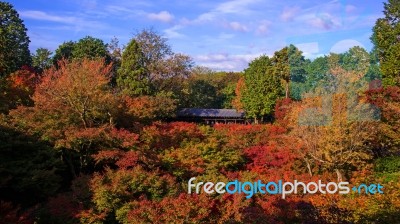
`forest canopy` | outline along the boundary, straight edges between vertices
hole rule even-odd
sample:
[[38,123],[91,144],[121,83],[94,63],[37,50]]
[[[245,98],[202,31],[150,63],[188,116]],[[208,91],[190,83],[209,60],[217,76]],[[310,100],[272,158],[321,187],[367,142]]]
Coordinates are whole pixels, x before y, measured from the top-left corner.
[[[371,38],[375,48],[370,52],[359,46],[352,47],[343,53],[324,55],[311,60],[306,58],[301,50],[291,43],[270,56],[262,55],[252,60],[242,72],[216,71],[196,64],[189,55],[174,52],[167,39],[154,29],[146,28],[134,34],[123,48],[115,38],[108,43],[96,37],[86,36],[76,41],[66,40],[53,52],[43,46],[30,55],[28,31],[11,3],[0,2],[0,223],[93,223],[396,223],[400,218],[400,105],[399,40],[399,0],[389,0],[384,6],[385,17],[377,20]],[[247,200],[244,194],[187,194],[188,180],[194,176],[200,181],[288,181],[299,180],[308,182],[320,180],[326,182],[347,181],[353,184],[378,183],[384,186],[384,194],[294,194],[283,199],[277,195],[257,194]],[[208,125],[178,121],[174,118],[180,108],[234,109],[246,113],[246,124],[222,124]]]

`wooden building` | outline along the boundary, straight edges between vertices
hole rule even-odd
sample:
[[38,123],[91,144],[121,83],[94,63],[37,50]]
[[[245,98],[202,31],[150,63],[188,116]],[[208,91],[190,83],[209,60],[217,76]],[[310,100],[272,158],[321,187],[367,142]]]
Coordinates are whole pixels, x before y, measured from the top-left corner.
[[239,112],[234,109],[211,109],[189,108],[184,108],[178,111],[176,119],[180,121],[194,122],[198,123],[202,123],[210,125],[217,123],[226,123],[224,124],[231,123],[247,123],[244,112]]

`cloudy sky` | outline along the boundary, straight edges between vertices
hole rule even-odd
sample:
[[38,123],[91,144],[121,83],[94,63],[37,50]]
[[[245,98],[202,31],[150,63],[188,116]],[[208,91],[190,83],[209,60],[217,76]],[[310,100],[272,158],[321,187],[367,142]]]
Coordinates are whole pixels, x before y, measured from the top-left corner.
[[370,50],[372,45],[369,39],[376,19],[383,16],[383,0],[335,0],[331,1],[311,0],[235,0],[231,1],[191,0],[156,0],[152,1],[134,0],[55,0],[50,2],[46,0],[11,0],[27,27],[31,42],[30,47],[32,51],[39,47],[44,47],[54,51],[63,41],[76,40],[88,35],[102,39],[107,43],[115,36],[119,39],[121,44],[126,44],[134,34],[144,28],[152,27],[168,39],[174,51],[187,54],[192,56],[197,65],[207,66],[216,70],[239,71],[246,67],[249,61],[262,54],[272,55],[276,51],[289,44],[294,44],[302,50],[307,58],[312,58],[332,52],[344,52],[350,47],[358,45]]

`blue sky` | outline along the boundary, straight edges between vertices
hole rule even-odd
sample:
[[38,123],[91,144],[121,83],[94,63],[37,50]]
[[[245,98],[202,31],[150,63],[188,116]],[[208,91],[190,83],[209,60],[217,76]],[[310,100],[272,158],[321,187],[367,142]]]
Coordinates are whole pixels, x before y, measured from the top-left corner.
[[49,2],[48,0],[15,0],[10,2],[16,9],[26,24],[31,41],[30,50],[34,51],[37,47],[44,47],[54,51],[63,41],[77,40],[87,35],[99,38],[108,43],[114,36],[118,38],[121,44],[126,44],[134,34],[144,28],[152,27],[168,39],[174,51],[190,55],[197,65],[207,66],[216,70],[235,71],[240,71],[245,68],[251,60],[263,54],[272,55],[274,51],[278,50],[291,43],[299,47],[307,58],[312,58],[332,52],[338,53],[343,52],[353,46],[358,45],[370,50],[372,45],[369,39],[372,33],[372,28],[377,18],[383,17],[383,0],[335,0],[331,1],[305,0],[288,1],[280,0],[236,0],[230,1],[180,0],[157,0],[153,1],[133,0],[57,0]]

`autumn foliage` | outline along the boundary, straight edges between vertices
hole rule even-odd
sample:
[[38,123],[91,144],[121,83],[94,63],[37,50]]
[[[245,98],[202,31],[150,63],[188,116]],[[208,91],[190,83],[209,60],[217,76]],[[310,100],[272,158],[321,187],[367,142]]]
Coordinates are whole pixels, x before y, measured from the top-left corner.
[[[400,166],[398,155],[399,137],[397,133],[398,125],[399,91],[397,87],[369,89],[349,102],[344,93],[334,92],[330,98],[311,95],[299,102],[288,99],[277,100],[274,111],[274,123],[264,124],[216,124],[212,127],[192,123],[167,121],[176,109],[175,100],[165,96],[129,96],[112,88],[111,81],[111,66],[100,59],[92,60],[84,59],[79,61],[60,61],[58,66],[47,70],[39,77],[26,71],[20,71],[9,78],[13,88],[26,91],[27,96],[32,96],[30,104],[22,103],[1,118],[0,137],[4,143],[0,148],[2,157],[0,189],[5,192],[0,203],[2,221],[10,223],[249,223],[334,223],[395,222],[399,217],[398,170]],[[291,195],[284,199],[280,195],[256,194],[248,200],[244,194],[187,194],[187,181],[194,176],[200,181],[225,182],[234,180],[247,181],[294,181],[330,181],[345,180],[351,183],[381,183],[385,185],[385,195],[365,195],[353,193],[346,195],[303,194]],[[379,107],[382,120],[348,119],[358,111],[367,112]],[[341,82],[341,78],[351,78],[352,72],[336,69],[337,87],[349,88],[349,82]],[[309,116],[320,125],[310,125]],[[28,197],[12,197],[17,192]],[[28,191],[35,192],[36,197],[29,197]],[[238,94],[243,87],[239,79]],[[327,109],[326,104],[333,106]]]

